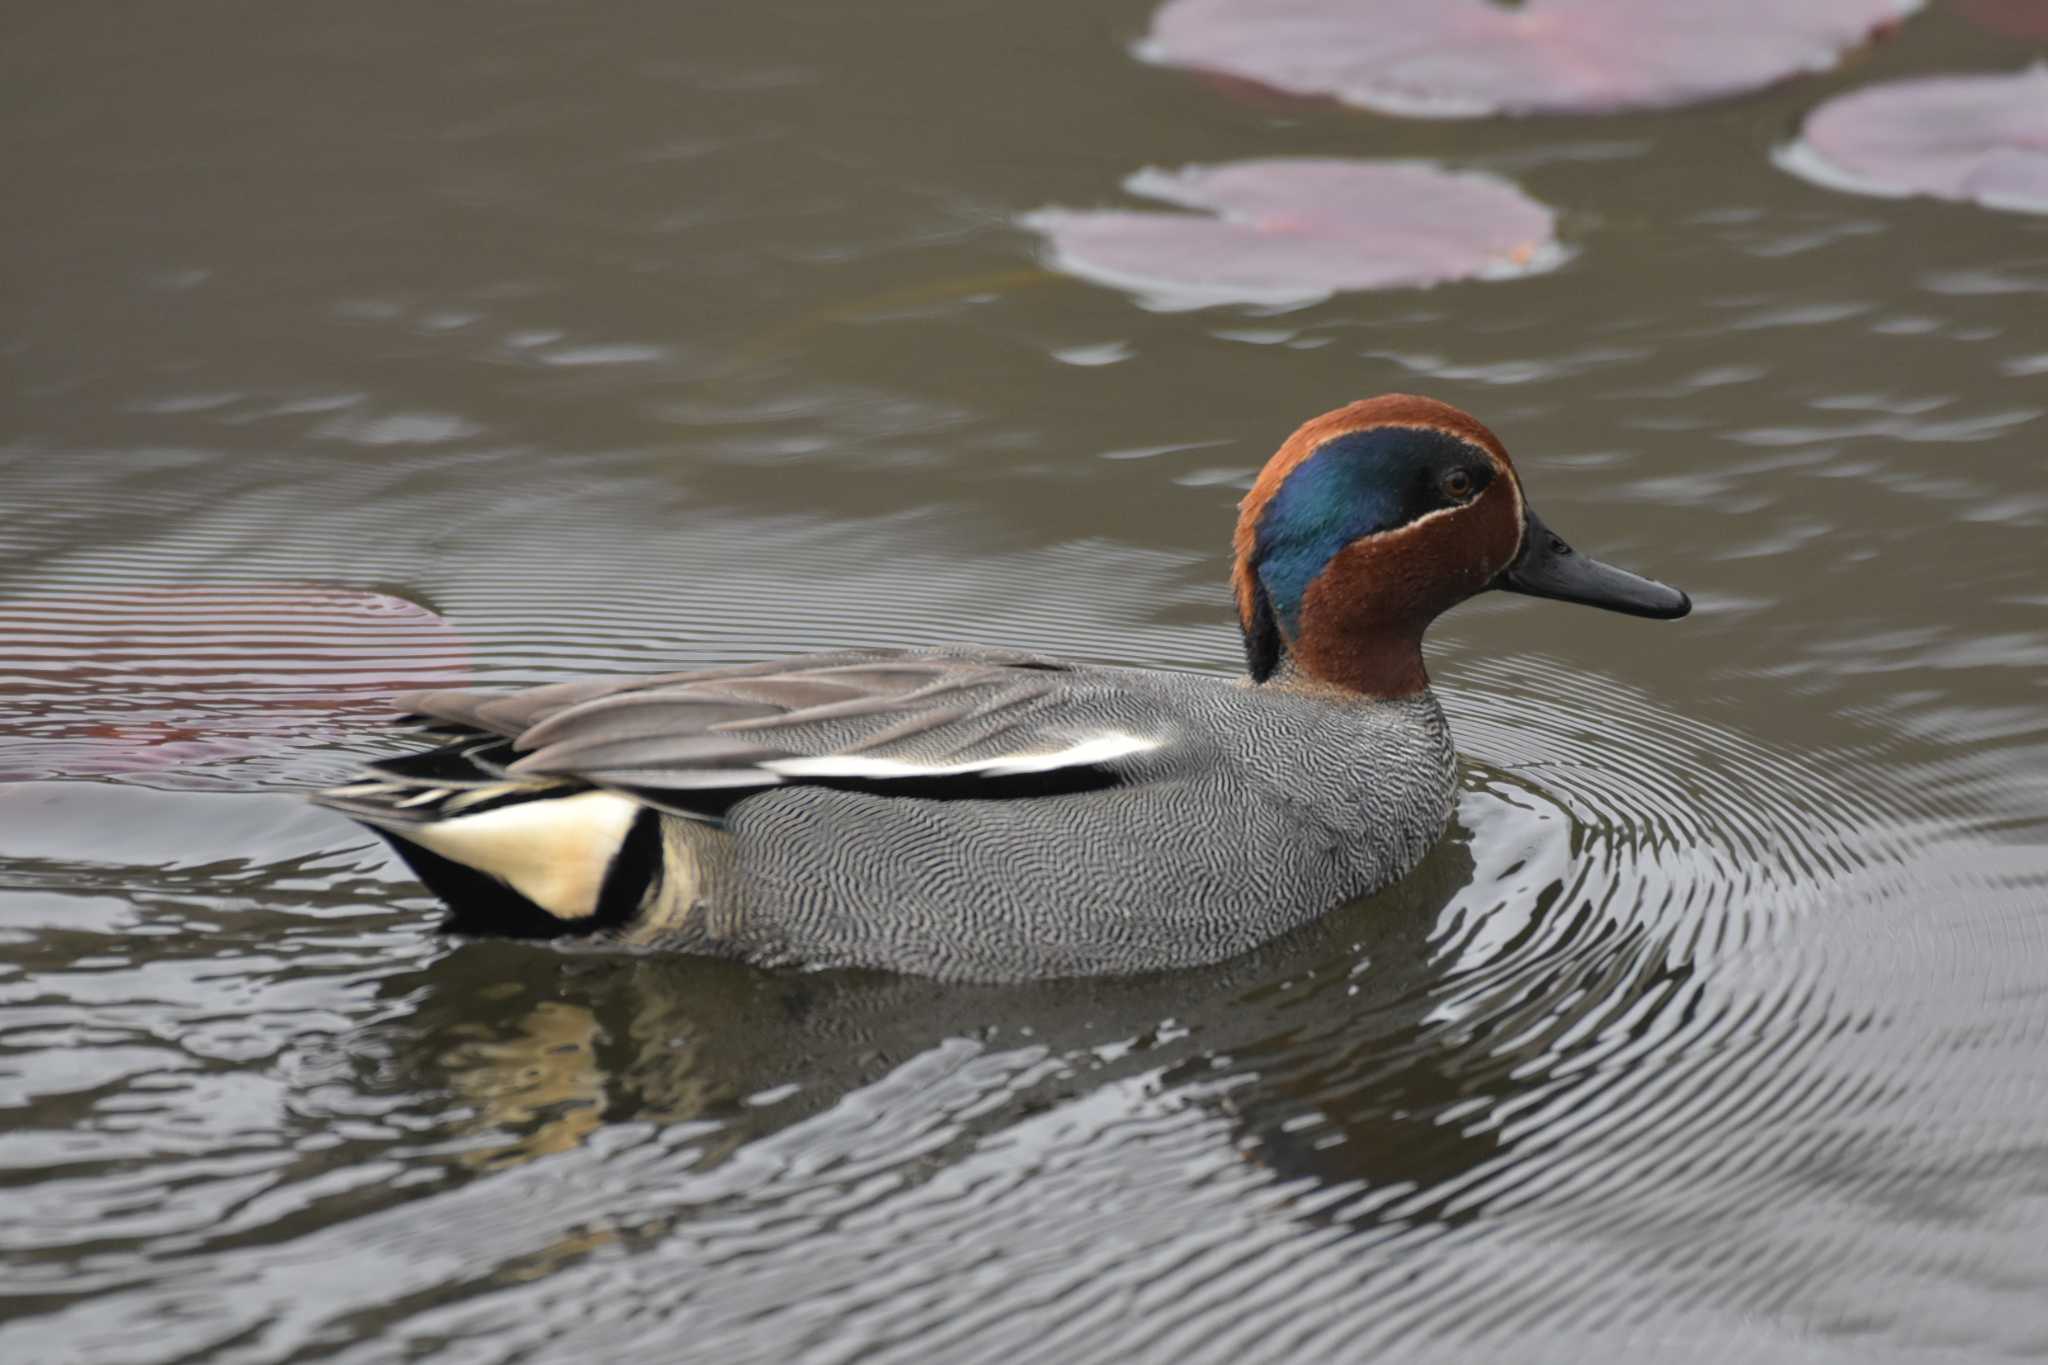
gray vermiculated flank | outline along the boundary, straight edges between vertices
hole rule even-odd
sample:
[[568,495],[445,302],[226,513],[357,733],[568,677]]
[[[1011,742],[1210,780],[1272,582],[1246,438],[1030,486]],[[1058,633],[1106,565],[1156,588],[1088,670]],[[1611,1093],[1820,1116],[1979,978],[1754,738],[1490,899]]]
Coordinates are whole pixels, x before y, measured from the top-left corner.
[[[692,910],[678,931],[622,926],[621,936],[762,963],[878,967],[949,978],[1002,979],[1133,972],[1207,963],[1237,954],[1403,876],[1424,854],[1448,821],[1456,762],[1447,726],[1433,696],[1370,702],[1194,674],[1094,667],[999,651],[943,650],[827,655],[743,669],[561,686],[489,699],[462,693],[421,694],[409,703],[430,716],[507,735],[524,755],[509,771],[558,796],[564,780],[628,791],[662,810],[665,878],[694,881]],[[918,795],[896,795],[882,778],[851,791],[791,777],[779,785],[754,763],[839,755],[940,767],[1064,751],[1109,734],[1155,741],[1157,746],[1099,763],[1116,784],[1058,794],[971,799],[984,775],[925,780]],[[694,800],[740,795],[717,822],[688,813]]]
[[1328,703],[1281,704],[1206,678],[1164,678],[1142,703],[1120,691],[1090,699],[1105,717],[1138,725],[1141,714],[1171,713],[1202,739],[1193,745],[1116,765],[1133,785],[1062,797],[989,802],[919,800],[810,788],[765,792],[738,805],[728,823],[735,854],[732,889],[745,907],[728,941],[740,955],[766,960],[873,964],[941,976],[1045,976],[1169,968],[1217,960],[1247,950],[1409,870],[1440,832],[1447,812],[1448,743],[1431,755],[1427,731],[1444,732],[1429,703],[1389,703],[1373,728]]

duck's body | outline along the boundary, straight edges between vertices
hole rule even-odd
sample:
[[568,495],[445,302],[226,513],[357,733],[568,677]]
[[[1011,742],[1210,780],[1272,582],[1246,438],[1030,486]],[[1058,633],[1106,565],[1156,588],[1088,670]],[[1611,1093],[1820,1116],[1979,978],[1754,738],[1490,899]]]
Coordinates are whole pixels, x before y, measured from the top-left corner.
[[[328,795],[329,802],[390,832],[431,886],[445,879],[434,859],[484,861],[512,875],[505,891],[548,913],[537,917],[474,886],[447,898],[488,912],[468,918],[499,929],[581,930],[769,964],[879,965],[936,976],[990,979],[1128,972],[1214,961],[1251,948],[1407,871],[1438,837],[1449,814],[1456,755],[1432,696],[1360,703],[1315,689],[1254,689],[1208,675],[1094,667],[1011,653],[957,650],[823,655],[775,667],[662,677],[579,704],[576,693],[500,697],[494,713],[467,694],[420,694],[411,704],[468,735],[407,776],[405,767]],[[584,765],[610,785],[509,777],[518,735],[538,732],[560,766]],[[629,732],[659,725],[664,745],[719,768],[604,770],[604,749],[654,750]],[[644,843],[609,887],[605,878],[637,831]],[[715,738],[703,727],[737,717],[757,727]],[[1030,751],[1042,766],[1003,771],[1003,756]],[[911,718],[918,732],[875,743]],[[717,775],[735,786],[678,786]],[[547,829],[563,846],[541,851]]]
[[735,669],[567,684],[510,694],[422,693],[402,701],[451,742],[319,798],[384,833],[468,928],[516,934],[592,933],[770,964],[880,967],[946,977],[1000,979],[1157,970],[1222,960],[1404,876],[1439,836],[1451,811],[1456,753],[1421,666],[1421,631],[1440,610],[1491,585],[1655,615],[1683,614],[1684,595],[1572,555],[1527,512],[1506,453],[1476,421],[1431,400],[1392,396],[1353,405],[1303,426],[1267,467],[1240,518],[1236,586],[1251,675],[1246,679],[1086,665],[993,650],[865,651]]

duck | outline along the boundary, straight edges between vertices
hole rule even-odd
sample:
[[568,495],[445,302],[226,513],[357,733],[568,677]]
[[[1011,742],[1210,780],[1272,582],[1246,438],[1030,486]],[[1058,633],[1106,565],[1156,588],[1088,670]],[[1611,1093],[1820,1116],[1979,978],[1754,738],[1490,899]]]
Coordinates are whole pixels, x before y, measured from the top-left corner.
[[1301,424],[1266,463],[1237,509],[1231,585],[1246,666],[1243,675],[1111,666],[993,647],[862,648],[739,666],[592,678],[503,692],[431,689],[395,699],[429,746],[379,763],[313,799],[380,834],[446,908],[454,932],[583,941],[729,958],[764,968],[863,968],[957,980],[999,981],[1132,974],[1197,967],[1244,953],[1407,876],[1447,829],[1457,783],[1458,753],[1424,665],[1423,635],[1438,615],[1481,592],[1501,590],[1661,620],[1688,614],[1685,592],[1577,553],[1534,513],[1503,443],[1474,417],[1427,396],[1386,394],[1353,402]]

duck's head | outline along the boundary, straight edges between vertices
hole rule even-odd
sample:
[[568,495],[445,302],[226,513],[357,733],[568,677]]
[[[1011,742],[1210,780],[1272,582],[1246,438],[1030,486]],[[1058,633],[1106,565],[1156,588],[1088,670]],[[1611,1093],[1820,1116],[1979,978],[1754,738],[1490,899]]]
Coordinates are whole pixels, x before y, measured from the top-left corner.
[[1374,697],[1412,696],[1427,686],[1421,652],[1422,635],[1435,616],[1478,592],[1497,588],[1659,619],[1681,618],[1691,609],[1686,593],[1575,553],[1529,509],[1508,452],[1487,428],[1455,407],[1420,396],[1392,394],[1356,402],[1306,422],[1277,450],[1242,503],[1235,538],[1234,588],[1252,677],[1298,676]]

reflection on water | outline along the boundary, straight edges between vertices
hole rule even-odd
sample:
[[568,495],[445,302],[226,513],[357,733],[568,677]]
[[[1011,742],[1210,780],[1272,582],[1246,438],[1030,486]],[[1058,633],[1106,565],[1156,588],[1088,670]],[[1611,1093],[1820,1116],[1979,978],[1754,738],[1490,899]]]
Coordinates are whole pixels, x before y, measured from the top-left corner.
[[[2011,44],[1936,9],[1842,72],[1724,105],[1591,122],[1411,124],[1331,108],[1244,102],[1127,57],[1151,6],[727,10],[138,10],[115,28],[53,10],[0,50],[15,150],[0,546],[0,1359],[550,1357],[808,1359],[1902,1358],[2039,1349],[2044,1199],[2048,593],[2039,583],[2048,221],[1846,196],[1782,175],[1769,159],[1814,102],[1866,80],[2012,66]],[[1411,880],[1236,963],[1131,981],[975,987],[449,939],[378,843],[295,798],[392,742],[362,724],[388,688],[446,674],[506,683],[878,642],[977,640],[1171,667],[1235,667],[1221,555],[1238,489],[1300,417],[1383,388],[1422,388],[1479,412],[1507,438],[1546,517],[1578,545],[1694,588],[1699,612],[1667,632],[1501,597],[1462,608],[1432,644],[1467,770],[1453,834]],[[1095,204],[1133,169],[1281,156],[1428,159],[1505,176],[1556,207],[1571,260],[1554,274],[1315,305],[1160,314],[1039,268],[1015,217],[1043,203]]]
[[547,1155],[579,1145],[601,1122],[602,1087],[598,1082],[594,1051],[600,1033],[588,1008],[552,999],[538,1003],[520,1020],[518,1037],[493,1042],[482,1024],[467,1019],[452,1026],[448,1036],[465,1040],[441,1058],[450,1071],[454,1089],[478,1107],[478,1122],[488,1130],[529,1130],[507,1147],[466,1151],[463,1160],[482,1165],[503,1164]]

